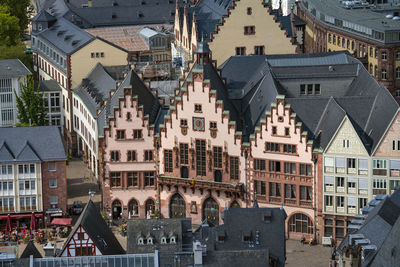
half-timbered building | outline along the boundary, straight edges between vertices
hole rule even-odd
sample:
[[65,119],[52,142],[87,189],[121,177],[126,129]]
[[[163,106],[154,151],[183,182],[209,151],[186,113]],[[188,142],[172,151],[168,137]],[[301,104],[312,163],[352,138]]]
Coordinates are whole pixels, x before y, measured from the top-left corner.
[[88,203],[85,207],[64,244],[59,255],[61,257],[90,256],[115,255],[124,254],[126,253],[102,217],[99,210],[90,199]]

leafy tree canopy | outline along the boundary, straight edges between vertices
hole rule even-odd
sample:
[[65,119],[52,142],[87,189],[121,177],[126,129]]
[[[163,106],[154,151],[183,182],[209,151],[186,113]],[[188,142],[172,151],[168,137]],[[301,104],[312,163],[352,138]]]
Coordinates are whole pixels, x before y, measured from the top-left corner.
[[0,60],[7,59],[20,59],[23,64],[28,67],[31,71],[32,73],[33,69],[33,64],[32,55],[26,54],[25,53],[26,46],[22,43],[18,43],[17,45],[13,46],[0,45]]
[[18,44],[20,40],[20,32],[19,19],[11,14],[10,12],[11,8],[8,7],[0,4],[0,45],[12,46]]
[[6,7],[8,7],[10,15],[15,17],[18,18],[19,32],[19,36],[17,37],[21,37],[23,32],[27,28],[30,21],[30,17],[32,13],[33,10],[31,5],[30,4],[30,0],[0,0],[0,5],[2,5]]
[[20,94],[18,95],[14,89],[14,91],[16,98],[18,114],[18,119],[22,125],[34,125],[41,126],[46,125],[45,116],[46,118],[46,111],[43,100],[42,96],[39,92],[39,84],[36,91],[33,76],[28,76],[26,85],[22,83],[20,85]]

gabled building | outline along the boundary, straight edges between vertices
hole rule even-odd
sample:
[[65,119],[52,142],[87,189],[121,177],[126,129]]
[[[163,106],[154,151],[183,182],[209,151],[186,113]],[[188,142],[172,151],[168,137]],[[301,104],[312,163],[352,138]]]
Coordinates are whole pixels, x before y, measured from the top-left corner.
[[35,218],[42,218],[40,225],[45,227],[45,223],[50,223],[51,216],[61,216],[67,212],[67,189],[66,162],[67,158],[64,146],[58,126],[42,126],[40,127],[26,127],[0,128],[0,176],[2,180],[0,192],[0,219],[10,219],[13,226],[23,222],[28,224],[34,214]]
[[105,115],[108,111],[111,99],[114,97],[114,93],[121,87],[121,83],[129,71],[129,66],[125,65],[117,66],[104,66],[98,62],[88,75],[82,80],[81,84],[72,91],[73,115],[73,130],[77,138],[77,145],[76,154],[82,157],[96,177],[98,177],[99,171],[99,150],[99,136],[103,136]]
[[18,59],[9,59],[7,60],[0,60],[0,123],[0,127],[4,127],[11,126],[15,125],[18,121],[18,117],[16,103],[16,97],[14,91],[19,95],[21,84],[26,84],[27,75],[31,75],[31,73],[23,63]]
[[112,214],[113,220],[122,217],[137,217],[144,218],[152,216],[155,211],[156,195],[156,181],[155,177],[157,168],[154,141],[156,130],[154,126],[155,122],[164,116],[165,112],[161,110],[160,101],[135,72],[131,70],[109,101],[107,109],[101,112],[99,116],[103,121],[104,134],[99,136],[102,152],[100,157],[101,161],[103,182],[103,203],[107,212]]
[[175,15],[175,40],[173,50],[173,57],[181,58],[184,66],[192,59],[192,55],[196,51],[197,43],[203,39],[208,41],[211,50],[218,65],[220,65],[230,57],[236,55],[247,55],[280,54],[302,52],[303,35],[305,24],[302,20],[295,15],[293,9],[290,15],[283,16],[281,7],[272,11],[272,4],[267,1],[263,2],[254,3],[250,1],[228,1],[201,0],[196,2],[193,6],[187,6],[181,7],[177,4]]
[[82,80],[98,62],[109,66],[116,65],[127,64],[127,51],[104,40],[95,37],[86,32],[64,18],[54,16],[43,10],[32,19],[32,46],[34,67],[35,75],[38,80],[46,80],[55,79],[62,89],[62,94],[64,133],[67,137],[69,148],[76,145],[76,141],[72,133],[72,123],[73,118],[72,111],[72,89],[78,86]]
[[101,215],[99,211],[91,199],[85,207],[74,226],[70,234],[64,244],[58,256],[63,257],[90,256],[95,256],[114,255],[125,254],[124,250]]

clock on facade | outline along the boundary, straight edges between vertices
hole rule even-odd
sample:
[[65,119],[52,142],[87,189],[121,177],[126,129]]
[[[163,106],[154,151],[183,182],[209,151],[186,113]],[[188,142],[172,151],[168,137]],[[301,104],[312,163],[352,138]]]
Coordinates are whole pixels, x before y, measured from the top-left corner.
[[193,130],[198,131],[204,131],[205,123],[204,118],[194,117],[193,118]]

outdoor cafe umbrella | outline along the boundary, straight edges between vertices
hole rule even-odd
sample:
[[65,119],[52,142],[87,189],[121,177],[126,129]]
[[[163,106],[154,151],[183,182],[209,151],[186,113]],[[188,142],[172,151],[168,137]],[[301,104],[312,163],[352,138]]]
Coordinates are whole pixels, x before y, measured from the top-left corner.
[[36,230],[37,227],[36,222],[36,218],[33,212],[32,211],[31,218],[30,228],[32,231]]
[[12,231],[11,222],[11,218],[9,213],[7,217],[6,228],[6,232],[8,232],[8,233]]

